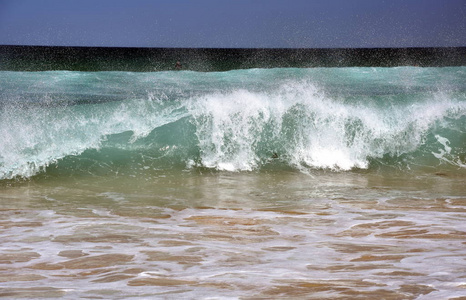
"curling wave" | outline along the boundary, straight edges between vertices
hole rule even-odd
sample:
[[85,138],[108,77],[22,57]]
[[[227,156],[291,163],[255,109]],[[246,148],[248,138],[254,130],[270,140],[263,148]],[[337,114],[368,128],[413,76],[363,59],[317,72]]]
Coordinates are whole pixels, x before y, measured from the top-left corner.
[[80,72],[0,72],[0,77],[6,84],[0,89],[0,131],[2,139],[0,146],[0,179],[26,178],[39,174],[100,174],[137,174],[150,170],[206,168],[231,172],[286,168],[309,172],[316,168],[340,171],[392,168],[401,170],[446,168],[457,173],[466,170],[466,86],[466,68],[402,68],[276,69],[239,70],[219,73],[179,72],[139,73],[113,72],[84,73]]

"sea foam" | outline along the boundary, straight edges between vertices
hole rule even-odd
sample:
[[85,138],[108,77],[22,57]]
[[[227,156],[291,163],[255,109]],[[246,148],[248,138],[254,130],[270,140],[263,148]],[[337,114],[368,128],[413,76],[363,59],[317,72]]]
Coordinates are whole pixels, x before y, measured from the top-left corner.
[[[7,84],[2,89],[0,119],[2,142],[0,146],[0,178],[30,177],[47,170],[52,165],[59,169],[64,166],[72,173],[80,168],[75,162],[94,161],[85,165],[88,173],[109,163],[123,168],[136,169],[136,165],[144,168],[204,168],[229,171],[250,171],[264,168],[285,167],[307,172],[313,169],[325,169],[340,171],[388,166],[409,170],[414,164],[435,168],[438,164],[464,170],[464,133],[466,105],[462,67],[444,69],[422,68],[270,69],[239,70],[220,73],[174,72],[146,73],[106,72],[92,73],[68,72],[40,72],[36,73],[4,72],[0,74]],[[432,80],[443,75],[436,86]]]

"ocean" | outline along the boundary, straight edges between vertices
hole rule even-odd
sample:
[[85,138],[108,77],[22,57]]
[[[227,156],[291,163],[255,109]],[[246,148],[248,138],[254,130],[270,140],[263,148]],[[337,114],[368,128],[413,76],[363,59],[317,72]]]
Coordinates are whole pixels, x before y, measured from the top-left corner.
[[145,72],[115,71],[0,71],[0,296],[11,298],[186,299],[463,299],[466,293],[466,184],[466,66],[427,67],[398,66],[384,67],[247,68],[205,72],[186,69]]

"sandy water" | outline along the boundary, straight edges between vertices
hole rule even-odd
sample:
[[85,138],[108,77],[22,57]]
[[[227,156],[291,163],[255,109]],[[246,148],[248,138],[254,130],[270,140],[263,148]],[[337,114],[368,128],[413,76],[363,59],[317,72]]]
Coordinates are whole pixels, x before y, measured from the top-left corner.
[[464,299],[466,292],[466,190],[463,176],[438,173],[422,175],[316,171],[311,175],[294,172],[246,172],[240,173],[208,172],[203,174],[199,171],[154,172],[147,177],[75,177],[50,180],[46,178],[3,184],[0,188],[0,295],[6,298],[121,299],[424,299]]

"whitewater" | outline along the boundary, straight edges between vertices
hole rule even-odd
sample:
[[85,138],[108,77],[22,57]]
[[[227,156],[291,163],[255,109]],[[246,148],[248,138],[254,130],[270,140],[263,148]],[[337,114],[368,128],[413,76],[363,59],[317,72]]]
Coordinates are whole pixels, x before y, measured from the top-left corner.
[[173,71],[147,72],[1,71],[0,81],[0,298],[192,299],[463,299],[466,287],[465,279],[466,163],[466,67],[399,67],[297,68],[246,69],[221,72]]
[[[310,173],[315,169],[342,171],[380,168],[387,165],[404,170],[422,168],[426,171],[445,168],[455,172],[463,172],[465,168],[465,115],[466,107],[465,86],[465,67],[433,68],[397,67],[399,68],[259,69],[204,73],[190,71],[141,73],[113,72],[2,72],[0,124],[2,140],[0,147],[0,179],[26,178],[46,172],[50,168],[80,172],[71,165],[80,159],[101,160],[103,155],[116,166],[123,165],[137,176],[137,165],[143,161],[152,168],[190,168],[199,167],[237,172],[258,170],[270,166],[278,168],[287,167]],[[97,172],[97,166],[89,166],[88,172]]]

